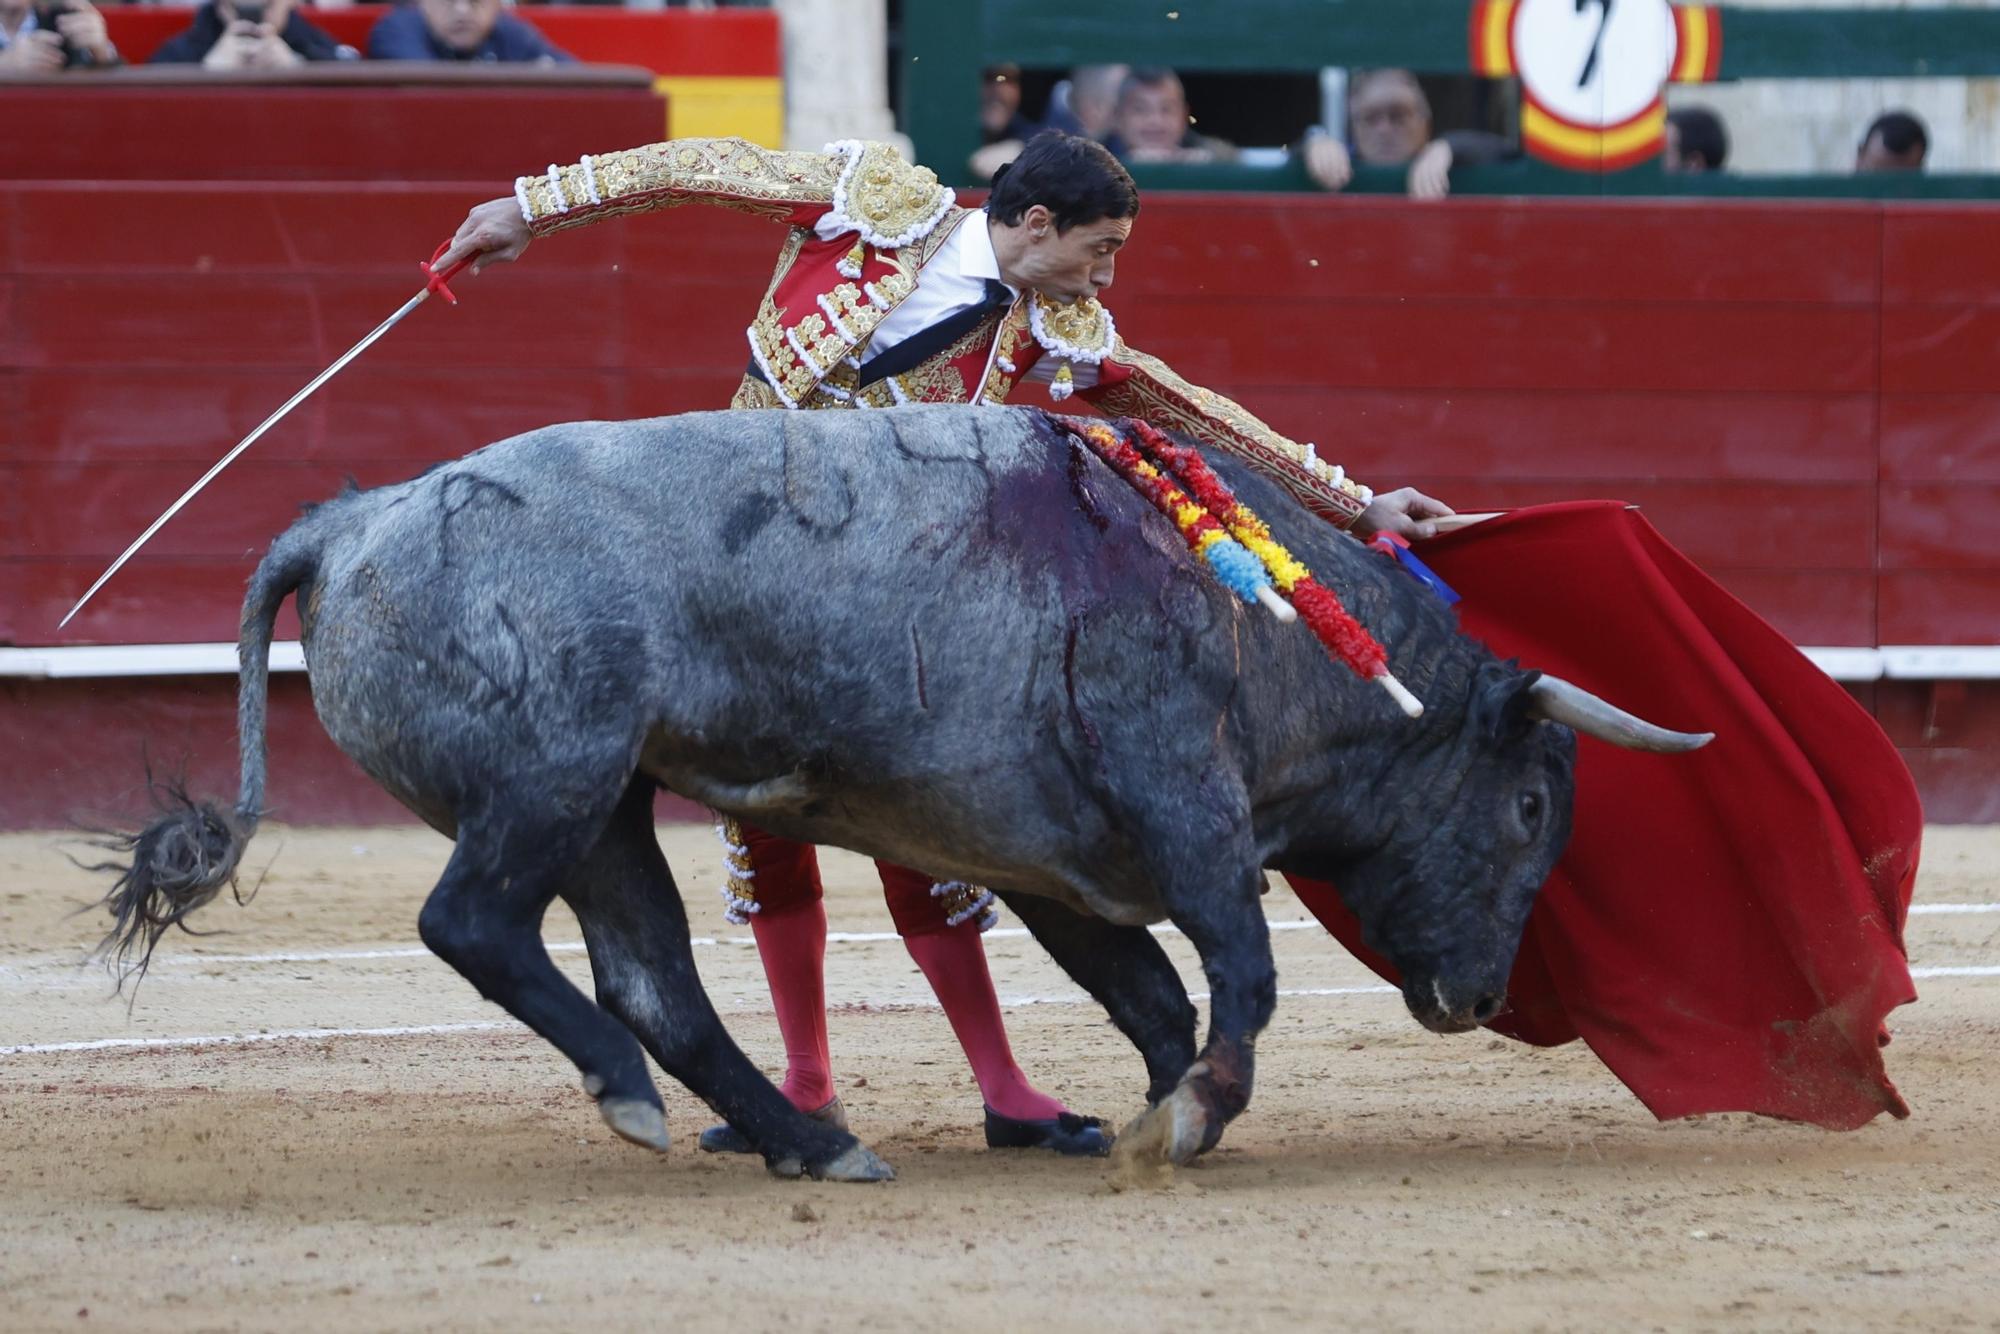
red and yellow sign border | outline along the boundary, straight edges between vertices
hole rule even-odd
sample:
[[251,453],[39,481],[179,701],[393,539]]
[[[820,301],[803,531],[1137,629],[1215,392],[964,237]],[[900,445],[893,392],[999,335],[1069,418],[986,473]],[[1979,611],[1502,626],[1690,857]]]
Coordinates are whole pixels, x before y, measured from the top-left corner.
[[[1581,125],[1546,108],[1523,86],[1520,127],[1524,149],[1537,158],[1573,170],[1601,172],[1621,170],[1656,156],[1663,148],[1666,111],[1663,97],[1655,97],[1642,111],[1612,126]],[[1682,83],[1713,82],[1718,76],[1722,47],[1720,16],[1714,5],[1674,5],[1677,45],[1668,81]],[[1515,55],[1515,21],[1519,12],[1519,0],[1474,0],[1468,32],[1473,72],[1488,77],[1515,77],[1520,69]]]

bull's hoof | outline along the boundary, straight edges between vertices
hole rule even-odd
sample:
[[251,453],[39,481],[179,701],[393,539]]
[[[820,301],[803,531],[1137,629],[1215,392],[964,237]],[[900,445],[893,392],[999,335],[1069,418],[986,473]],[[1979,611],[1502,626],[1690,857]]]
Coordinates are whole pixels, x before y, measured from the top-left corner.
[[[705,1129],[698,1138],[698,1149],[711,1153],[748,1154],[756,1152],[756,1148],[745,1135],[729,1124],[723,1123]],[[840,1099],[836,1096],[818,1109],[805,1114],[811,1119],[841,1130],[848,1130],[848,1122]]]
[[842,1182],[881,1182],[895,1180],[894,1168],[864,1145],[857,1143],[829,1161],[808,1169],[810,1175],[816,1180]]
[[640,1099],[624,1098],[610,1098],[599,1102],[600,1113],[609,1128],[629,1142],[665,1153],[669,1147],[669,1137],[665,1115],[662,1109]]
[[808,1166],[797,1155],[771,1160],[767,1166],[773,1176],[783,1179],[796,1179],[807,1176],[822,1181],[870,1183],[895,1180],[894,1169],[864,1145],[856,1143],[826,1162]]
[[1189,1163],[1212,1143],[1207,1113],[1194,1093],[1184,1083],[1155,1107],[1141,1115],[1119,1134],[1111,1151],[1114,1185],[1120,1188],[1161,1188],[1171,1182],[1174,1166]]

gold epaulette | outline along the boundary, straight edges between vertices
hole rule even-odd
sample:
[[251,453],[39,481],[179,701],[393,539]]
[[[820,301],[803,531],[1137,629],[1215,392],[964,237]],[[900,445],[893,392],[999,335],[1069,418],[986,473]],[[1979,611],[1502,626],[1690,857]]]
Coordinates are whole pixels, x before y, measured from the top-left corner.
[[1116,342],[1115,324],[1108,310],[1094,297],[1057,305],[1037,294],[1029,305],[1030,327],[1035,340],[1050,353],[1068,361],[1095,365],[1111,354]]
[[891,144],[845,139],[828,145],[825,151],[834,160],[843,164],[833,188],[829,218],[844,230],[854,230],[870,245],[882,249],[899,249],[927,236],[955,203],[954,191],[941,184],[933,170],[909,163]]

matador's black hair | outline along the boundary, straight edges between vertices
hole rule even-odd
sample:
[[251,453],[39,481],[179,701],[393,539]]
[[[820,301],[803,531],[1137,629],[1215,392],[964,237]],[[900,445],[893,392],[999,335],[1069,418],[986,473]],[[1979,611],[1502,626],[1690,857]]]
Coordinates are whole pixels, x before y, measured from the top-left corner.
[[986,208],[992,220],[1005,225],[1018,225],[1028,208],[1038,203],[1049,209],[1058,232],[1107,218],[1134,218],[1140,209],[1137,188],[1124,166],[1107,150],[1094,140],[1057,131],[1046,131],[1029,140],[1018,157],[995,174]]

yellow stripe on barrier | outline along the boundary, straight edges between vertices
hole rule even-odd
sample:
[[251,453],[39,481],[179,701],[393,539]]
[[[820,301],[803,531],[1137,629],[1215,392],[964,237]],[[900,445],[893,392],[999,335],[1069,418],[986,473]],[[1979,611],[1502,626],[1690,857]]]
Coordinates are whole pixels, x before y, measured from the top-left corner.
[[738,136],[767,148],[784,147],[784,107],[782,78],[774,77],[701,76],[658,76],[654,82],[655,89],[667,98],[665,138]]

